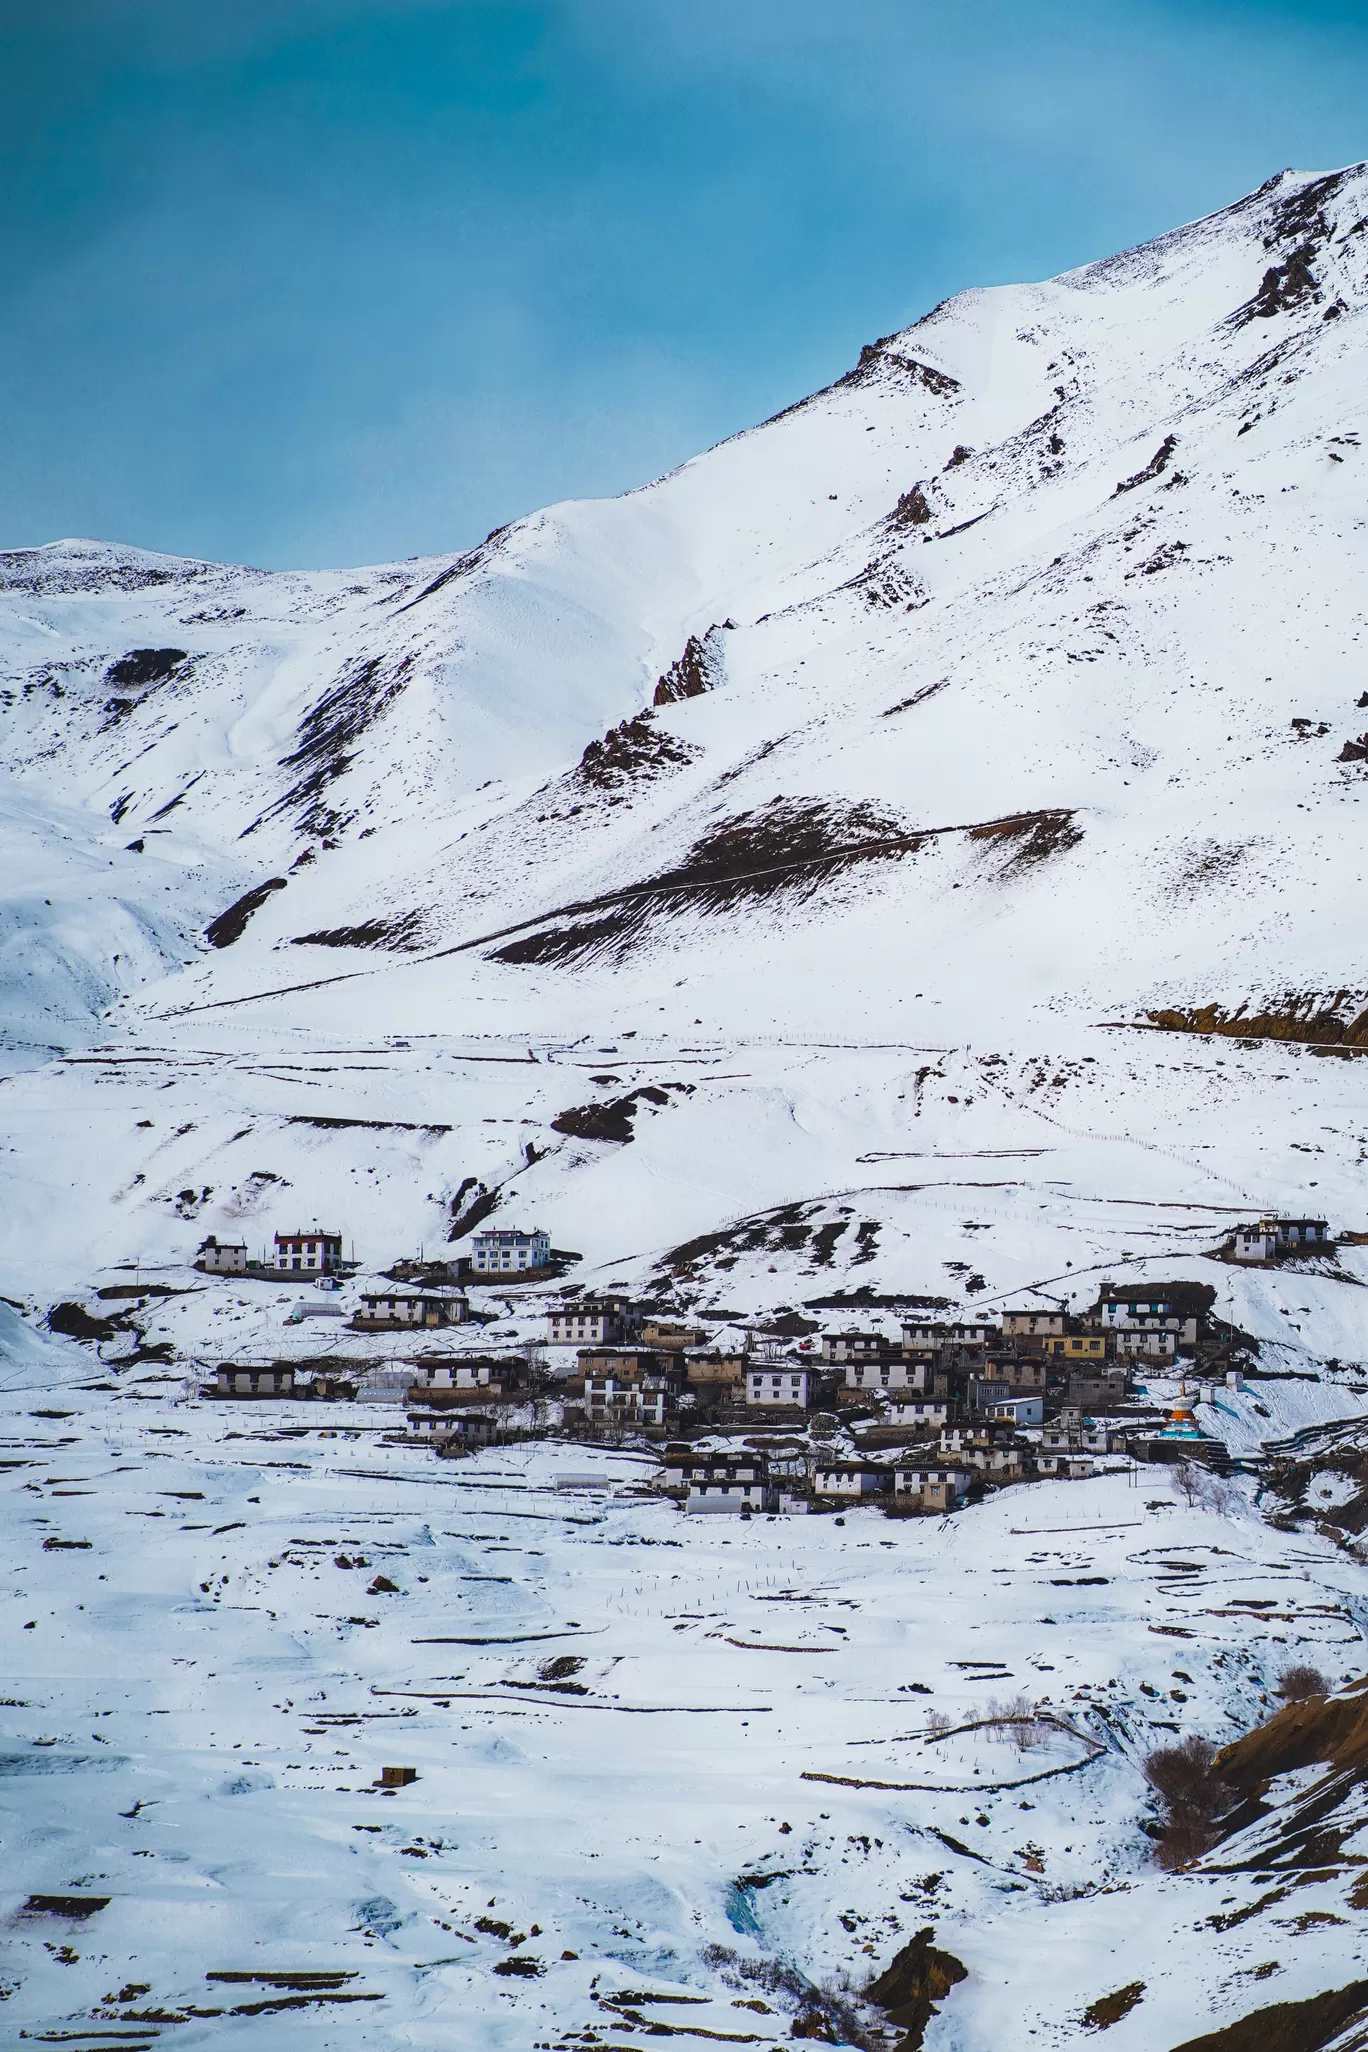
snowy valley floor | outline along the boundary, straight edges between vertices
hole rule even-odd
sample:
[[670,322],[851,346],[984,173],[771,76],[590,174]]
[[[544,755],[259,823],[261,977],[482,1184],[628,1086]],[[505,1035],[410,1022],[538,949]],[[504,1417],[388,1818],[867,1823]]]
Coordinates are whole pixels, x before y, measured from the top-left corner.
[[[1185,1507],[1161,1470],[1008,1490],[952,1519],[696,1519],[638,1493],[653,1464],[629,1454],[534,1444],[455,1463],[380,1442],[373,1409],[225,1406],[92,1391],[90,1356],[9,1320],[3,1413],[8,1579],[3,1797],[6,2041],[137,2044],[503,2048],[640,2042],[644,2031],[765,2047],[800,2032],[881,2043],[885,2019],[858,1994],[920,1927],[969,1969],[927,2032],[932,2052],[1089,2040],[1087,2005],[1139,1981],[1145,1992],[1106,2044],[1159,2052],[1273,2000],[1305,1999],[1363,1974],[1362,1915],[1347,1904],[1354,1864],[1286,1876],[1281,1896],[1251,1871],[1162,1875],[1151,1862],[1141,1758],[1179,1732],[1227,1740],[1265,1719],[1279,1669],[1308,1657],[1337,1685],[1365,1671],[1363,1569],[1314,1533],[1271,1530],[1237,1481],[1222,1511]],[[972,1724],[1018,1693],[1048,1704],[1072,1727],[1027,1753]],[[24,1910],[31,1897],[109,1898],[87,1918]],[[384,1766],[414,1767],[418,1780],[389,1796],[374,1789]]]

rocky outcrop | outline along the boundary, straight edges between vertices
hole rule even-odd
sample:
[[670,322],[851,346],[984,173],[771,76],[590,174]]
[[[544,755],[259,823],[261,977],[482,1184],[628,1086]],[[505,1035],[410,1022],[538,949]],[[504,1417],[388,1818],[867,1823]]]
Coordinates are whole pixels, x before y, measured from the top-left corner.
[[885,2010],[890,2019],[905,2032],[893,2052],[920,2052],[927,2024],[938,2012],[938,2005],[955,1985],[967,1977],[968,1969],[953,1955],[932,1945],[933,1927],[924,1927],[900,1950],[886,1970],[864,1991],[867,2000]]

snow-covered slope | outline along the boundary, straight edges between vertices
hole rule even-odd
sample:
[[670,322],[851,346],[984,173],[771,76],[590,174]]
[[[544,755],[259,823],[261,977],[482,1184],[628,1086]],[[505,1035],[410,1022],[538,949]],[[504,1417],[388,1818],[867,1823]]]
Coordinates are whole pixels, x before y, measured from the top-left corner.
[[[1117,1030],[1164,1006],[1265,1007],[1308,992],[1354,1017],[1368,979],[1355,938],[1362,890],[1362,762],[1339,756],[1365,726],[1360,433],[1368,286],[1368,171],[1282,176],[1225,213],[1047,284],[964,294],[876,346],[837,385],[620,501],[563,505],[506,529],[469,554],[352,574],[266,575],[81,542],[1,558],[10,839],[3,957],[14,1055],[126,1038],[237,1055],[423,1036],[477,1086],[460,1098],[422,1061],[396,1086],[415,1123],[456,1127],[430,1174],[411,1165],[348,1205],[357,1239],[437,1238],[460,1180],[511,1174],[528,1138],[557,1152],[518,1192],[597,1258],[666,1244],[759,1206],[892,1179],[858,1173],[859,1161],[1038,1143],[1083,1148],[1094,1193],[1228,1204],[1288,1202],[1354,1211],[1361,1124],[1353,1063]],[[615,1048],[621,1086],[576,1080],[577,1098],[709,1070],[731,1081],[644,1111],[637,1151],[563,1146],[546,1131],[565,1082],[530,1072],[512,1150],[478,1107],[497,1070],[469,1065],[470,1035]],[[82,1164],[103,1192],[91,1250],[111,1256],[109,1197],[122,1192],[117,1245],[169,1259],[188,1245],[153,1174],[110,1140]],[[186,1182],[219,1187],[214,1121],[180,1156]],[[11,1092],[38,1119],[50,1168],[50,1082]],[[289,1177],[312,1206],[355,1164],[332,1151],[320,1186]],[[225,1083],[222,1119],[238,1132],[255,1101]],[[27,1208],[41,1244],[53,1217]]]

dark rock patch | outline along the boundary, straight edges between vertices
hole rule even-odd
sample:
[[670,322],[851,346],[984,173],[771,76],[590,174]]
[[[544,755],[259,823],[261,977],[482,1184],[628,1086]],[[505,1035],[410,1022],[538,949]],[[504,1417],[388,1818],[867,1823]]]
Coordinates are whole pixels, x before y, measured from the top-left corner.
[[1177,446],[1177,437],[1169,433],[1146,466],[1130,477],[1118,483],[1114,489],[1113,497],[1124,494],[1157,477],[1166,469]]
[[404,952],[420,951],[426,944],[423,912],[416,909],[389,919],[374,919],[351,926],[319,930],[293,937],[290,944],[348,948],[381,949]]
[[[784,894],[799,899],[810,897],[840,873],[866,860],[899,857],[920,848],[927,836],[904,831],[898,821],[867,804],[781,797],[754,811],[727,818],[706,830],[678,867],[608,897],[550,913],[537,929],[491,952],[491,959],[517,964],[586,961],[606,953],[621,957],[659,915],[692,909],[711,914]],[[594,913],[590,919],[570,918],[579,913]]]
[[411,651],[391,664],[381,657],[357,658],[345,664],[335,684],[306,712],[298,728],[298,746],[281,760],[281,767],[305,772],[291,788],[244,830],[244,838],[269,819],[287,811],[296,811],[298,828],[325,841],[342,830],[354,815],[341,813],[323,801],[326,791],[348,770],[355,759],[354,746],[405,690],[417,656]]
[[286,879],[277,877],[269,879],[248,891],[212,921],[205,930],[205,937],[211,946],[221,949],[233,944],[241,937],[249,920],[274,892],[286,888]]
[[1094,2002],[1084,2011],[1081,2020],[1086,2028],[1097,2030],[1109,2028],[1135,2008],[1144,1996],[1146,1983],[1133,1982]]
[[1051,809],[1018,814],[970,828],[970,841],[1002,845],[1008,856],[998,874],[1023,870],[1057,853],[1064,853],[1083,839],[1082,829],[1074,824],[1075,815],[1072,809]]
[[1281,311],[1291,311],[1308,302],[1317,303],[1320,299],[1319,282],[1310,266],[1318,251],[1314,241],[1307,241],[1292,251],[1285,261],[1266,270],[1258,290],[1230,316],[1231,326],[1240,327],[1257,318],[1270,318]]
[[928,524],[936,517],[934,509],[926,495],[926,489],[923,483],[918,482],[908,491],[901,494],[892,513],[888,517],[892,526],[920,526]]
[[691,634],[688,638],[683,654],[671,664],[657,682],[653,702],[657,707],[699,696],[718,687],[725,679],[725,661],[721,638],[725,628],[714,623],[703,637]]
[[[647,710],[607,732],[601,740],[590,741],[568,782],[586,784],[598,791],[612,791],[671,772],[696,759],[699,750],[654,726],[651,712]],[[657,688],[656,704],[668,703],[659,694],[665,679]],[[678,697],[698,695],[690,690],[673,694]]]
[[662,1108],[670,1102],[670,1092],[692,1094],[694,1085],[671,1083],[644,1086],[608,1102],[570,1108],[554,1117],[550,1123],[553,1130],[571,1137],[625,1144],[635,1139],[633,1122],[643,1103]]
[[106,674],[109,684],[124,688],[139,688],[160,682],[170,676],[187,658],[187,651],[174,648],[150,649],[145,648],[131,651],[110,665]]
[[105,1319],[92,1316],[81,1305],[71,1302],[62,1302],[53,1306],[48,1313],[46,1322],[52,1332],[82,1341],[99,1342],[114,1338],[118,1332],[127,1329],[123,1319]]
[[899,1951],[887,1969],[865,1989],[866,1999],[886,2011],[891,2021],[905,2031],[894,2052],[920,2052],[928,2022],[939,2013],[938,2006],[955,1985],[967,1978],[968,1969],[953,1955],[932,1945],[933,1927],[924,1927]]

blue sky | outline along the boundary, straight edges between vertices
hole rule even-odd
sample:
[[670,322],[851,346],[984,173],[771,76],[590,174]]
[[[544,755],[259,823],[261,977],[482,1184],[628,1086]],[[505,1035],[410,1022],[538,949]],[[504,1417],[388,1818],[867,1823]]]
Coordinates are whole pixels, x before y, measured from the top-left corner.
[[623,490],[829,380],[874,336],[897,329],[961,286],[1048,275],[1224,205],[1287,164],[1320,169],[1368,155],[1368,0],[626,0],[0,0],[0,547],[78,533],[277,567],[364,562],[461,547],[512,516],[561,497]]

